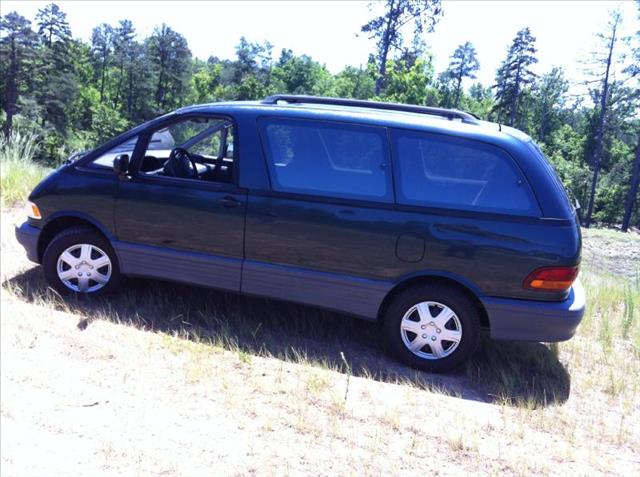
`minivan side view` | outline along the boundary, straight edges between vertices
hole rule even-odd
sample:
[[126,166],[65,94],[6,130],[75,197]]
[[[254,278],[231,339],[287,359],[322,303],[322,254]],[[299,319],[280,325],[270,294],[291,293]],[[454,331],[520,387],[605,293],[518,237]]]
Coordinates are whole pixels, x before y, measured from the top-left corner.
[[93,294],[116,292],[124,276],[151,277],[306,304],[380,322],[390,350],[408,365],[432,372],[450,371],[475,353],[483,329],[494,339],[553,342],[571,339],[585,311],[585,294],[577,277],[581,253],[581,235],[576,213],[559,179],[538,146],[525,133],[456,110],[313,96],[275,95],[262,101],[217,103],[186,107],[142,124],[57,169],[37,186],[30,196],[32,213],[15,232],[31,261],[39,263],[50,286],[61,293]]

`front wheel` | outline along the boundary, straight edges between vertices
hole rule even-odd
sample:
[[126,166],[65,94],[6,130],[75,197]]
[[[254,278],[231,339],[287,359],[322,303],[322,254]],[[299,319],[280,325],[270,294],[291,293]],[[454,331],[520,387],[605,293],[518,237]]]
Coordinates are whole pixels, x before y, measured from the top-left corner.
[[395,297],[388,309],[384,321],[384,331],[386,340],[392,352],[408,365],[430,372],[445,372],[457,367],[471,356],[477,348],[480,335],[480,325],[478,312],[472,300],[463,292],[455,288],[438,285],[424,285],[407,289]]
[[87,227],[74,227],[61,232],[54,237],[45,250],[42,263],[45,277],[50,286],[62,294],[76,293],[91,294],[105,293],[115,288],[121,280],[117,258],[110,244],[102,235]]

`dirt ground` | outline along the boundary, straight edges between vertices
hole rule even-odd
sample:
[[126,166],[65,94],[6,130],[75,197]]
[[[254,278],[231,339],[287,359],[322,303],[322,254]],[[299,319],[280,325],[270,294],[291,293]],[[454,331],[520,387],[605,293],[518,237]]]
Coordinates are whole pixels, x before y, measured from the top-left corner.
[[604,229],[583,229],[583,262],[594,268],[607,271],[614,274],[618,274],[633,279],[640,279],[640,234],[633,232],[624,234],[614,230]]
[[[587,337],[579,336],[559,352],[542,344],[495,346],[468,368],[445,376],[432,376],[406,369],[385,355],[373,338],[376,326],[338,316],[315,324],[310,309],[236,297],[184,287],[136,280],[124,296],[108,303],[63,302],[45,289],[39,268],[28,262],[13,236],[13,225],[22,219],[21,211],[2,212],[2,243],[0,435],[2,476],[105,475],[391,475],[410,474],[457,475],[461,473],[577,475],[587,474],[640,475],[640,410],[636,378],[634,393],[619,392],[614,397],[598,390],[589,395],[592,375],[582,377],[574,367],[588,354]],[[483,383],[472,374],[486,372],[487,361],[510,355],[524,368],[538,369],[518,402],[497,398],[493,380]],[[247,333],[229,332],[210,340],[193,326],[197,310],[225,330],[234,326],[237,314],[247,322]],[[533,356],[551,364],[538,368],[516,356]],[[637,354],[622,374],[637,371]],[[266,317],[259,313],[285,315],[287,323]],[[182,306],[183,298],[191,305],[191,313]],[[639,252],[632,245],[626,254]]]

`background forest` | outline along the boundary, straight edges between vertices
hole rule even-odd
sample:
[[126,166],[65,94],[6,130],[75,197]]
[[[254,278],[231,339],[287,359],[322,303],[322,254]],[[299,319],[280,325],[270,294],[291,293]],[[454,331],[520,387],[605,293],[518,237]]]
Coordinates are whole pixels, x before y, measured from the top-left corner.
[[[296,55],[288,48],[276,53],[268,42],[252,43],[241,37],[233,60],[211,56],[205,61],[193,57],[184,36],[163,23],[147,38],[138,37],[134,23],[125,19],[114,25],[96,25],[90,43],[73,37],[64,12],[54,3],[40,9],[33,22],[13,11],[4,15],[0,22],[0,74],[3,175],[3,197],[7,192],[10,173],[38,175],[37,168],[54,166],[74,152],[88,149],[137,124],[184,105],[225,100],[256,100],[275,93],[307,94],[388,101],[463,109],[485,119],[517,127],[532,136],[541,146],[580,205],[581,222],[588,227],[591,223],[640,227],[640,201],[637,194],[640,175],[640,30],[629,38],[619,36],[621,21],[638,21],[614,11],[598,35],[600,43],[587,65],[591,79],[572,86],[559,66],[537,76],[530,67],[537,62],[535,33],[526,28],[517,32],[491,85],[472,81],[480,67],[473,44],[464,41],[451,54],[449,68],[436,73],[433,58],[421,34],[433,30],[442,14],[441,0],[386,0],[383,14],[371,18],[357,33],[374,39],[377,46],[361,66],[348,66],[335,75],[308,55]],[[31,155],[36,171],[26,171],[23,161]],[[578,85],[586,93],[574,94]]]

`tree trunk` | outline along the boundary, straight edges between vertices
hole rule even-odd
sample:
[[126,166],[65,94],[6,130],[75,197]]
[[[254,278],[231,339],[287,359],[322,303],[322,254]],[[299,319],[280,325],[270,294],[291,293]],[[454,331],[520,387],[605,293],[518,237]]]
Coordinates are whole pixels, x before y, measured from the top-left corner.
[[461,87],[462,75],[460,72],[457,78],[456,94],[455,98],[454,107],[457,108],[459,104],[460,97],[461,91]]
[[519,63],[518,68],[516,73],[515,84],[515,92],[511,108],[509,122],[509,126],[513,127],[515,122],[516,115],[518,107],[520,91],[520,77],[521,63]]
[[103,58],[101,70],[101,75],[100,96],[100,101],[101,105],[103,103],[104,95],[105,77],[106,73],[106,54]]
[[622,226],[622,231],[627,231],[629,226],[634,205],[637,199],[638,190],[640,183],[640,139],[636,148],[635,159],[631,181],[630,188],[626,199],[624,216]]
[[379,96],[383,88],[386,77],[386,64],[390,46],[391,25],[395,14],[393,1],[392,0],[388,16],[387,23],[383,37],[379,55],[379,60],[380,62],[378,72],[379,74],[376,80],[375,90],[376,96]]
[[595,146],[593,156],[593,165],[594,171],[587,213],[584,226],[589,229],[591,223],[592,215],[594,207],[595,195],[599,173],[601,157],[603,149],[605,122],[607,110],[607,101],[609,86],[609,78],[614,46],[615,45],[618,22],[617,19],[613,26],[606,66],[605,75],[603,79],[603,87],[600,102],[600,109],[597,128],[595,138]]
[[118,81],[115,98],[114,101],[114,105],[117,107],[121,101],[122,91],[122,87],[124,76],[124,60],[121,60],[120,64],[120,68]]
[[131,64],[128,71],[128,84],[127,107],[127,119],[132,120],[133,100],[133,67]]
[[15,41],[12,37],[9,70],[6,78],[5,87],[5,106],[6,118],[3,130],[6,139],[9,140],[11,134],[13,117],[16,111],[16,105],[18,93],[17,90],[17,79],[18,71],[17,54]]

